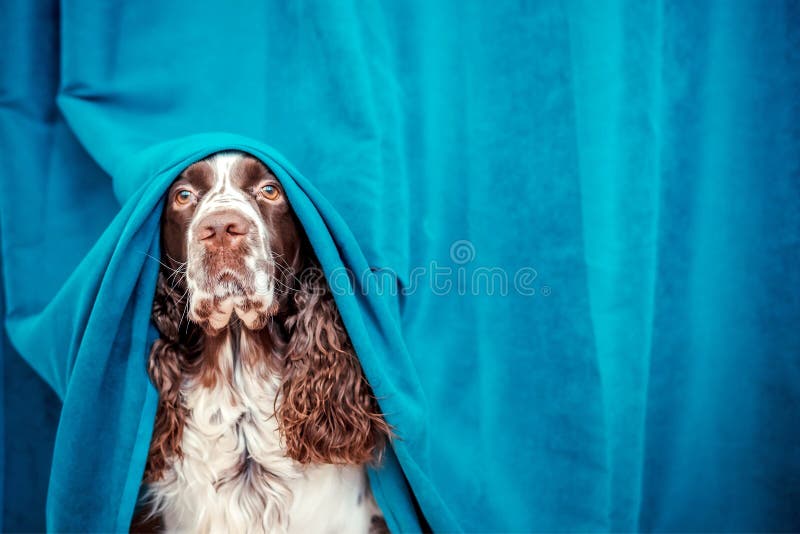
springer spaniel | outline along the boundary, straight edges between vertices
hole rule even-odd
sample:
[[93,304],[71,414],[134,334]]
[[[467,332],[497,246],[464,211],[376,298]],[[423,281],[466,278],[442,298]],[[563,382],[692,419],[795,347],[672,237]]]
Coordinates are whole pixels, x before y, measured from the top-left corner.
[[221,152],[186,168],[170,188],[162,218],[162,261],[152,318],[160,333],[148,359],[148,371],[160,397],[145,475],[149,515],[160,519],[160,527],[168,531],[211,532],[384,532],[387,528],[370,490],[364,465],[377,460],[391,434],[358,361],[316,257],[275,175],[260,161],[242,152]]

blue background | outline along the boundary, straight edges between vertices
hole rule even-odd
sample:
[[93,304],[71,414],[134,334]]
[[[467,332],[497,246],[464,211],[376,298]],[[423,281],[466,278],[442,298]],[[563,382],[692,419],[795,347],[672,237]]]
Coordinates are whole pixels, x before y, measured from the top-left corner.
[[[358,280],[337,301],[366,372],[401,438],[372,481],[393,529],[419,529],[409,487],[434,531],[683,531],[800,530],[800,121],[800,4],[792,0],[488,2],[166,2],[6,1],[0,21],[0,219],[5,327],[3,354],[3,529],[60,530],[125,530],[134,506],[156,404],[143,367],[150,338],[148,318],[157,267],[159,198],[182,167],[216,150],[247,149],[276,168],[326,270],[386,271],[396,292],[363,291],[374,279]],[[469,278],[479,268],[536,270],[527,293],[458,290],[459,268]],[[413,271],[433,264],[452,271],[449,292],[428,281],[414,285]]]

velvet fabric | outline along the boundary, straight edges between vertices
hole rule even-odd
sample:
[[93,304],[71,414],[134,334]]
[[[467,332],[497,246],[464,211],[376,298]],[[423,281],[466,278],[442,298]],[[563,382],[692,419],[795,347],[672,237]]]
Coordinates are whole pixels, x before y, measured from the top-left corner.
[[370,480],[393,531],[515,531],[736,531],[800,529],[800,269],[800,10],[793,0],[462,2],[344,2],[8,0],[0,17],[0,218],[5,330],[3,345],[3,530],[73,531],[125,531],[134,512],[157,400],[144,368],[153,332],[149,317],[159,258],[158,223],[164,191],[183,167],[217,150],[242,149],[266,161],[282,181],[327,274],[362,365],[399,437]]

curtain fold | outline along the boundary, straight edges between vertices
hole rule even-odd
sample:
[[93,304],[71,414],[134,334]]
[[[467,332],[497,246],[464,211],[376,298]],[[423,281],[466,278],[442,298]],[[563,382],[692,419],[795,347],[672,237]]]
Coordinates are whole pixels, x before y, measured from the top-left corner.
[[800,530],[800,335],[800,230],[800,6],[791,0],[608,2],[293,2],[104,2],[56,0],[39,2],[8,1],[0,26],[0,231],[5,328],[12,346],[4,351],[4,529],[41,529],[45,510],[19,514],[47,496],[48,529],[124,531],[134,507],[156,401],[143,367],[152,332],[148,318],[158,254],[160,196],[183,166],[214,151],[237,148],[252,152],[276,168],[331,280],[348,290],[336,299],[369,379],[400,436],[383,467],[369,475],[394,530],[420,530],[425,520],[434,531],[724,531]]

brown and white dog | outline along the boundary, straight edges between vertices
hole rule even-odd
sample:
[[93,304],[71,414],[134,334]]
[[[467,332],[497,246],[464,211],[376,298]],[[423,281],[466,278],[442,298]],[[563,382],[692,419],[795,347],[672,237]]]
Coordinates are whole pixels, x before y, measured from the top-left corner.
[[371,493],[364,465],[377,459],[391,434],[363,373],[317,260],[278,180],[262,162],[241,152],[222,152],[194,164],[182,172],[169,191],[162,220],[162,265],[152,317],[160,333],[148,359],[148,372],[159,393],[159,406],[145,474],[150,511],[167,531],[210,532],[364,532],[385,530],[385,524]]

